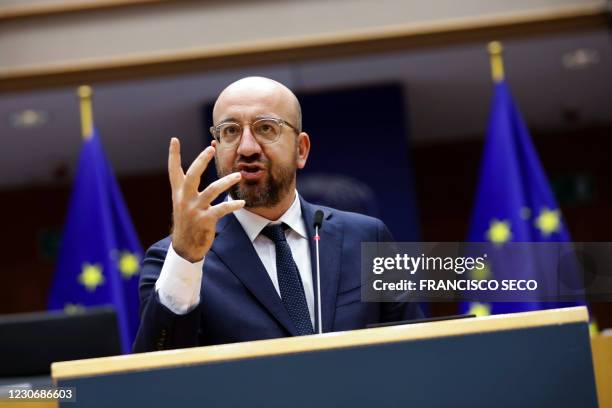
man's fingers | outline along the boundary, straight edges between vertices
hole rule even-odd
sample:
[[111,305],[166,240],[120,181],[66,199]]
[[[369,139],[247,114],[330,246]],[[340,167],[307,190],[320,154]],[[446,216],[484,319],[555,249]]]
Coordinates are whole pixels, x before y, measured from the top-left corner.
[[231,201],[225,201],[210,208],[209,210],[213,211],[213,212],[217,218],[220,218],[244,207],[246,201],[242,200],[233,200]]
[[240,181],[241,175],[238,171],[225,176],[217,180],[209,185],[201,194],[199,199],[201,207],[206,207],[213,201],[222,193]]
[[213,147],[209,146],[198,155],[198,156],[190,166],[186,173],[185,180],[186,187],[191,190],[195,190],[196,192],[200,182],[201,177],[203,173],[207,167],[210,161],[214,156],[215,149]]
[[181,186],[184,176],[183,171],[181,167],[180,144],[179,139],[172,137],[170,143],[168,159],[168,170],[171,187],[173,191],[174,191]]

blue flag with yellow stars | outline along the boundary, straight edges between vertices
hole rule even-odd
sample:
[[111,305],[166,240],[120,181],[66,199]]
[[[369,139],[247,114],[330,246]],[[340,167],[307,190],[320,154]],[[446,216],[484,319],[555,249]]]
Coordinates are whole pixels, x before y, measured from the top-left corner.
[[93,135],[83,142],[68,212],[48,303],[49,309],[61,309],[71,312],[94,305],[113,305],[117,313],[122,349],[125,354],[129,352],[139,324],[138,307],[138,282],[139,264],[142,257],[142,250],[120,191],[95,130]]
[[[480,179],[473,211],[468,240],[472,242],[485,242],[492,243],[494,247],[501,247],[510,242],[569,242],[570,237],[522,117],[515,104],[505,81],[496,81],[480,174]],[[478,315],[516,312],[554,307],[576,305],[576,303],[512,302],[478,303],[462,304],[462,310]],[[530,279],[541,273],[536,260],[531,261],[523,259],[513,264],[522,266],[495,270],[484,269],[484,273],[490,276],[480,276],[479,279]]]

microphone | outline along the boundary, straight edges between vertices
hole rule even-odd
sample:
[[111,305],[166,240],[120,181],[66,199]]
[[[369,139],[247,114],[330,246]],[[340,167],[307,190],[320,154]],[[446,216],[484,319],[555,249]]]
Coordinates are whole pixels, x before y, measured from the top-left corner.
[[319,243],[320,239],[319,232],[322,226],[324,215],[323,211],[317,210],[314,215],[314,220],[315,236],[314,236],[316,252],[316,265],[317,287],[317,317],[318,335],[323,333],[322,325],[321,306],[321,294],[320,273],[319,250]]
[[323,221],[324,214],[322,210],[317,210],[314,215],[314,225],[315,229],[321,229],[321,228]]

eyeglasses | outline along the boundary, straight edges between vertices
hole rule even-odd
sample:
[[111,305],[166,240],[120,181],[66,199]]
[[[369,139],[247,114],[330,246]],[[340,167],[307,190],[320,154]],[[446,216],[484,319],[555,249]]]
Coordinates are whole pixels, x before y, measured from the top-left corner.
[[[282,132],[282,128],[285,124],[299,134],[299,130],[288,122],[278,118],[262,118],[248,124],[252,134],[260,144],[270,144],[278,141]],[[210,132],[222,148],[227,148],[232,147],[238,144],[242,136],[244,128],[241,124],[233,122],[224,122],[210,128]]]

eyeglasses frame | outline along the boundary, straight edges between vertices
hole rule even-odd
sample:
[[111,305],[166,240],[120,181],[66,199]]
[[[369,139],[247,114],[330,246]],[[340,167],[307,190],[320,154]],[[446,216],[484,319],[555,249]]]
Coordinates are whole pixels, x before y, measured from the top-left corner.
[[[253,121],[246,124],[250,129],[257,142],[261,144],[272,144],[277,142],[280,138],[282,131],[283,126],[287,126],[296,132],[297,135],[301,132],[296,127],[289,122],[280,118],[272,117],[261,117]],[[266,142],[261,141],[256,137],[252,126],[256,123],[265,120],[271,120],[277,122],[281,128],[278,136],[275,140]],[[221,143],[219,132],[221,126],[229,124],[233,124],[237,125],[242,129],[241,134],[237,141],[231,145],[224,145],[228,148],[239,144],[242,138],[244,131],[245,126],[239,123],[232,121],[224,121],[214,126],[210,126],[209,130],[214,138],[220,145]]]

